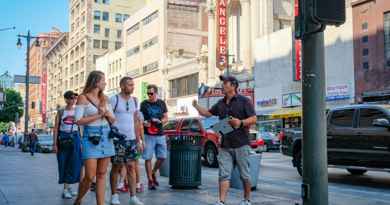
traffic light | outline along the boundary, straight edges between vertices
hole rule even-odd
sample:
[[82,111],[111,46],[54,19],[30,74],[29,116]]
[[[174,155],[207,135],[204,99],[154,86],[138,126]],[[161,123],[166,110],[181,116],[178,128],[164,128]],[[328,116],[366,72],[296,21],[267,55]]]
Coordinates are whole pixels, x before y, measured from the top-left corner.
[[340,25],[344,23],[346,19],[346,15],[345,0],[312,0],[313,2],[313,20],[316,21],[321,24],[326,25],[336,25],[336,26]]
[[325,28],[326,25],[334,25],[338,26],[344,23],[346,19],[346,15],[345,0],[295,0],[294,6],[295,26],[295,39],[302,39],[305,34],[309,34],[317,32],[324,29],[316,29],[319,28]]

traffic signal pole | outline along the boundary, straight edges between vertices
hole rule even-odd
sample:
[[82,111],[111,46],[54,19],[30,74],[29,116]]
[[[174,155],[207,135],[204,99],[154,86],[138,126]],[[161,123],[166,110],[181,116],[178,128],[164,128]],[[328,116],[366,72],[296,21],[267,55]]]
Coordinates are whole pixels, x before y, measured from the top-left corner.
[[323,32],[317,33],[305,36],[302,40],[303,56],[303,80],[302,85],[303,107],[303,138],[302,142],[303,158],[303,173],[302,196],[304,205],[328,205],[328,182],[327,159],[326,115],[325,95],[324,42],[324,36]]

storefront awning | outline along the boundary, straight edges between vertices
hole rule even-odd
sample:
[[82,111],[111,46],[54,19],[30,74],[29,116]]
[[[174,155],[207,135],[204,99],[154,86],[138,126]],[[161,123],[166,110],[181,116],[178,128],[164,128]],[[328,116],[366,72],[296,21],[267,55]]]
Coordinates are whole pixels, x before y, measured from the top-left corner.
[[273,119],[291,118],[292,117],[301,117],[302,115],[302,107],[296,107],[292,108],[281,108],[269,114],[270,118]]

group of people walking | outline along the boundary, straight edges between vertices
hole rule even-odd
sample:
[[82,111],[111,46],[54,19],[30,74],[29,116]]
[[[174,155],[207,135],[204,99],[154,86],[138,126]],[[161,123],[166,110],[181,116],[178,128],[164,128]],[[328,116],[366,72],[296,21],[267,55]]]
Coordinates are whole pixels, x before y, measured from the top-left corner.
[[[64,185],[63,198],[68,199],[75,197],[74,205],[80,205],[84,197],[94,183],[95,187],[97,205],[105,205],[105,187],[107,171],[111,161],[110,181],[111,189],[111,205],[120,204],[118,192],[118,183],[122,185],[125,178],[127,182],[130,205],[144,205],[136,196],[137,193],[142,192],[142,185],[140,181],[139,162],[141,155],[145,162],[145,167],[149,190],[156,190],[159,185],[157,173],[167,156],[167,144],[162,127],[168,120],[167,107],[164,101],[158,99],[158,87],[150,84],[147,88],[148,99],[138,104],[138,99],[132,96],[134,89],[134,80],[129,77],[123,77],[120,81],[121,92],[109,98],[103,94],[106,85],[105,76],[102,71],[92,71],[88,77],[83,92],[79,95],[71,91],[64,92],[66,106],[57,112],[53,136],[54,140],[53,150],[57,153],[59,176],[59,183]],[[200,107],[196,102],[192,103],[202,116],[216,115],[222,118],[232,116],[230,123],[236,130],[229,136],[223,137],[219,156],[220,172],[220,199],[217,204],[224,204],[226,195],[229,185],[228,181],[234,164],[238,164],[245,187],[245,199],[242,204],[248,205],[250,196],[249,167],[247,159],[249,151],[247,129],[253,122],[255,118],[253,109],[248,100],[237,94],[238,80],[221,78],[224,83],[224,89],[228,91],[225,98],[219,102],[210,110]],[[78,191],[72,190],[71,185],[79,183]],[[155,154],[157,160],[152,166],[152,159]]]

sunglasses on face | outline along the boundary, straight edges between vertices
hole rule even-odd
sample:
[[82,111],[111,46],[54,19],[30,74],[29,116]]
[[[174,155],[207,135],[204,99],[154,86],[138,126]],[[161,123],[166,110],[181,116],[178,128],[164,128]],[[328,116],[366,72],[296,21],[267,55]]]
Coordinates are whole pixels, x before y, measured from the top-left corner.
[[149,96],[153,96],[155,94],[151,92],[148,92],[147,95]]

